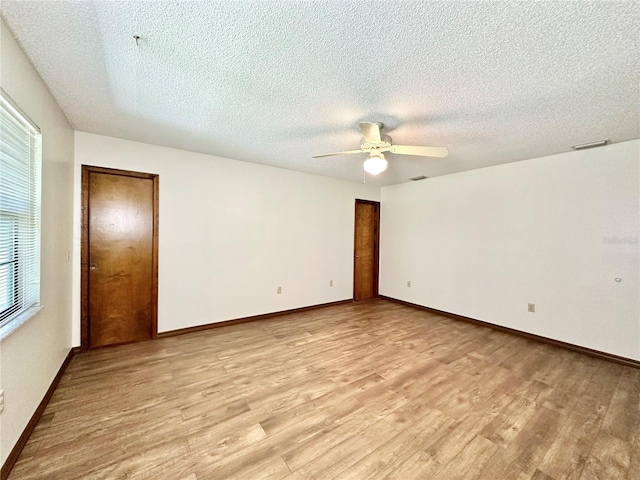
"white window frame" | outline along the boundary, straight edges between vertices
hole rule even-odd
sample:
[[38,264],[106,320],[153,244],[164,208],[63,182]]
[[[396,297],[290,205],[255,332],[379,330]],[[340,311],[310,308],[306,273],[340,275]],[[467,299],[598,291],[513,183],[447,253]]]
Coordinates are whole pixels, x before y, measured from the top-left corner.
[[[40,128],[20,109],[4,90],[0,88],[0,129],[9,124],[10,132],[19,131],[24,138],[11,143],[4,143],[7,137],[0,131],[0,172],[0,189],[4,185],[4,192],[0,190],[0,218],[15,220],[16,228],[7,227],[4,232],[5,238],[0,244],[0,249],[13,250],[14,261],[0,251],[0,260],[4,259],[4,266],[13,263],[13,285],[9,285],[9,281],[0,277],[0,295],[6,295],[2,288],[12,288],[13,303],[0,311],[0,340],[5,338],[34,315],[42,308],[40,304],[41,208],[41,197],[42,137]],[[21,171],[5,178],[10,183],[2,182],[3,169],[8,169],[20,165]],[[8,145],[19,146],[20,150],[4,148]],[[20,182],[19,188],[12,189],[13,181]],[[0,308],[5,299],[0,299]],[[8,275],[7,270],[1,274]],[[12,237],[7,237],[9,231]]]

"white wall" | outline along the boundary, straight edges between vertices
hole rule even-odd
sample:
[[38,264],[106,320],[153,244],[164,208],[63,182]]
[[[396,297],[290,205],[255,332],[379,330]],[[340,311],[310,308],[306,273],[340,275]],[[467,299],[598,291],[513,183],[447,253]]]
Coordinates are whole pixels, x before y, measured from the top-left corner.
[[66,254],[72,250],[73,132],[65,117],[2,20],[0,24],[0,77],[2,87],[41,129],[43,146],[42,201],[41,303],[45,308],[0,342],[0,388],[4,389],[6,407],[0,417],[0,460],[3,464],[47,390],[71,347],[71,265]]
[[[160,332],[237,318],[352,298],[353,264],[354,202],[356,198],[379,200],[379,188],[244,162],[80,132],[75,133],[75,157],[76,249],[79,253],[80,227],[80,181],[82,164],[160,174],[159,265],[159,285],[158,328]],[[79,300],[75,302],[74,343],[79,344]],[[74,298],[79,298],[79,268],[75,268]],[[283,287],[283,294],[276,294],[278,285]],[[74,261],[79,265],[78,253]]]
[[[382,188],[380,294],[398,299],[633,359],[640,359],[639,263],[640,141],[636,140],[590,150],[562,154]],[[536,313],[527,313],[527,303],[535,303]]]

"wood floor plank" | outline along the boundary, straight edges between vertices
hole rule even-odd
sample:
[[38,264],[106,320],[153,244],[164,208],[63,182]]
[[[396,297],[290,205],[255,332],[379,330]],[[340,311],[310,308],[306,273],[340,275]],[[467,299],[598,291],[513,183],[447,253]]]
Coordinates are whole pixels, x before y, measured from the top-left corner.
[[236,462],[231,462],[214,469],[196,470],[196,476],[198,480],[215,480],[236,478],[240,479],[265,480],[279,480],[285,478],[291,473],[286,464],[280,457],[276,455],[258,456],[246,455]]
[[588,457],[599,429],[603,413],[596,411],[588,415],[575,411],[568,418],[566,422],[553,445],[549,449],[539,467],[541,471],[556,479],[579,479]]
[[434,480],[477,480],[483,473],[483,469],[493,454],[499,447],[489,440],[478,434],[471,442],[434,477]]
[[533,480],[640,478],[640,371],[384,300],[376,300],[330,307],[140,343],[76,354],[8,479],[12,480],[163,479],[177,480],[240,479],[422,479]]
[[453,423],[453,419],[447,417],[439,411],[430,409],[421,404],[415,404],[398,410],[383,419],[400,432],[391,438],[373,451],[363,457],[340,474],[340,478],[357,480],[374,479],[392,475],[403,466],[408,459],[416,453],[421,451],[430,438],[443,426]]
[[628,476],[631,454],[631,444],[608,434],[601,432],[597,436],[580,478],[582,480],[590,480],[611,479],[626,480]]
[[520,396],[516,397],[513,402],[506,407],[501,413],[482,429],[480,433],[494,443],[506,449],[522,431],[541,406],[547,393],[551,388],[537,381],[533,381],[532,383],[528,384]]
[[318,414],[316,407],[313,402],[306,402],[291,408],[287,407],[275,412],[268,413],[266,417],[259,422],[262,428],[267,435],[272,435],[289,427],[305,419],[309,418]]
[[640,429],[636,432],[635,437],[631,443],[631,452],[630,465],[628,475],[629,480],[640,478]]
[[555,480],[555,479],[544,473],[539,470],[536,470],[533,476],[531,476],[530,480]]
[[330,449],[314,452],[312,460],[302,464],[297,468],[290,466],[294,471],[292,478],[314,478],[330,480],[336,478],[341,478],[342,472],[375,449],[395,432],[391,426],[383,420],[379,420],[358,431],[357,435],[349,433],[342,442],[338,437]]
[[201,457],[206,456],[208,462],[214,463],[233,452],[247,448],[265,438],[267,435],[258,423],[247,427],[229,432],[229,435],[221,436],[216,433],[214,434],[208,429],[189,436],[187,440],[190,452],[198,453]]
[[[338,425],[333,425],[323,429],[320,433],[309,438],[288,449],[282,456],[283,459],[293,472],[304,467],[320,457],[323,457],[322,461],[324,462],[330,451],[340,444],[354,437],[360,437],[372,426],[379,422],[378,417],[374,415],[366,409],[361,409],[358,413],[352,416],[348,420]],[[388,424],[380,425],[379,431],[388,426],[387,432],[391,432],[391,428]]]
[[445,467],[439,463],[430,455],[423,451],[418,451],[401,464],[395,472],[391,472],[386,475],[381,477],[376,477],[386,480],[413,479],[431,479]]
[[603,421],[602,430],[607,433],[627,442],[632,442],[639,428],[640,416],[640,370],[625,369],[622,373],[608,409]]
[[481,479],[486,480],[502,479],[527,480],[534,474],[548,450],[557,437],[567,418],[555,411],[542,407],[537,410],[532,418],[526,424],[522,430],[505,449],[496,452],[487,463],[483,472]]

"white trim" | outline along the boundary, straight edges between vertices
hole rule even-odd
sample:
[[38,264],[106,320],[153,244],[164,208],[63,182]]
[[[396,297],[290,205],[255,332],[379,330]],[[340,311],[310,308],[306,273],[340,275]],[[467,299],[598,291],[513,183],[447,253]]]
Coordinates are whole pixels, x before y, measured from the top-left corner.
[[35,122],[20,108],[6,92],[3,88],[0,87],[0,98],[9,112],[19,121],[24,124],[29,128],[33,129],[39,134],[41,134],[41,130]]
[[35,316],[39,311],[43,309],[43,306],[38,304],[31,307],[4,325],[0,327],[0,341],[4,340],[8,337],[20,327],[25,324],[28,320]]

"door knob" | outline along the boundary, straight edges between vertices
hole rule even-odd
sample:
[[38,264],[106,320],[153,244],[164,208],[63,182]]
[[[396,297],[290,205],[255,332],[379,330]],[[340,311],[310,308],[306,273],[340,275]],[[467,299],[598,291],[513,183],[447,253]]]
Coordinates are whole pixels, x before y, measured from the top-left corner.
[[93,263],[91,265],[90,263],[90,268],[91,270],[95,270],[97,268],[97,264]]

